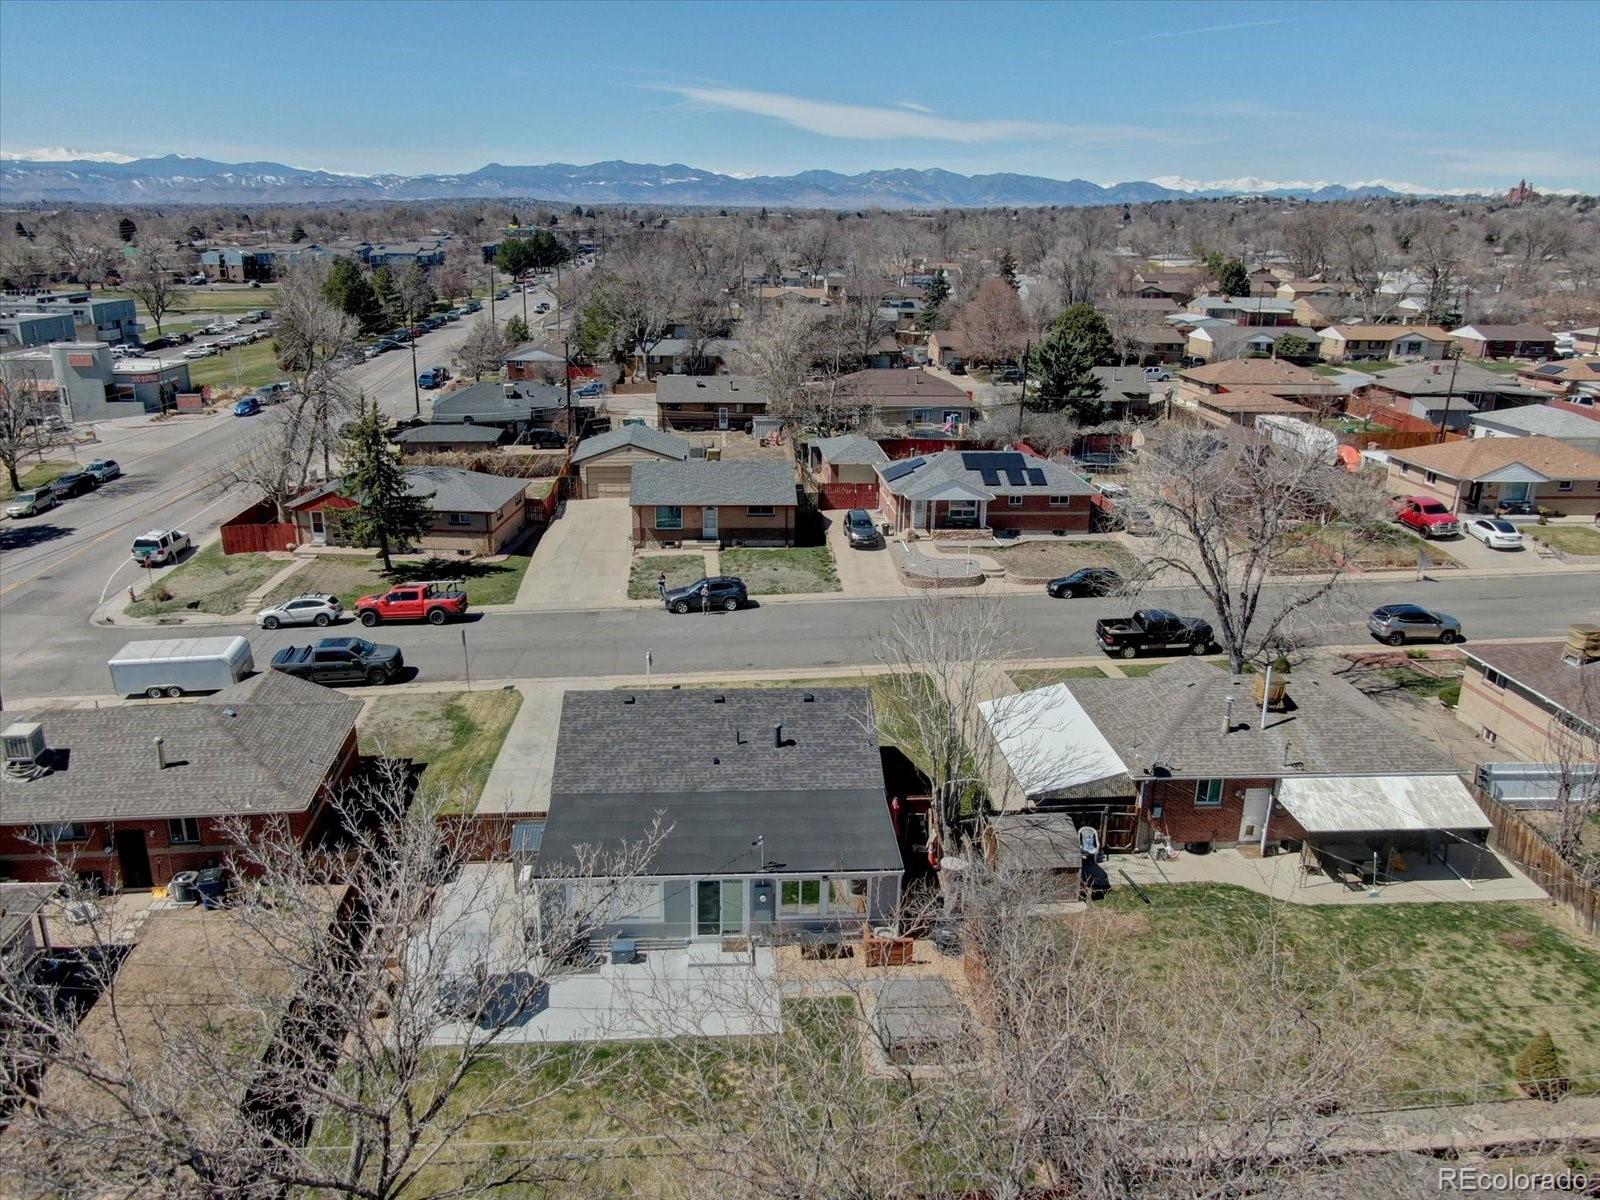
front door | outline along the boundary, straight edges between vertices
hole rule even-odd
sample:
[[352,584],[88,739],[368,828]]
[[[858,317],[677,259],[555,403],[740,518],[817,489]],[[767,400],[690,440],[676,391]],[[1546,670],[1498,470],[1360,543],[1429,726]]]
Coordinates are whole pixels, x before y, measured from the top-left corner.
[[725,431],[729,429],[729,411],[726,406],[717,408],[717,430]]
[[1242,816],[1238,839],[1240,842],[1259,841],[1268,816],[1271,796],[1271,788],[1249,788],[1244,793]]
[[135,890],[152,887],[152,878],[145,834],[142,829],[118,829],[115,834],[114,843],[119,863],[123,888]]
[[706,540],[714,540],[718,538],[718,510],[715,506],[707,505],[702,508],[702,537]]
[[313,544],[326,544],[326,526],[324,513],[318,509],[314,509],[309,513],[310,519],[311,537]]

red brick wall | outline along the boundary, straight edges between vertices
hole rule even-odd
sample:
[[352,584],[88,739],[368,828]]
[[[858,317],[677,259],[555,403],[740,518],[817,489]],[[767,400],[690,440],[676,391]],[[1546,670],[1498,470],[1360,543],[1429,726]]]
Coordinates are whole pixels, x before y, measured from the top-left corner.
[[[1164,780],[1151,783],[1145,793],[1143,816],[1155,830],[1166,833],[1175,845],[1191,842],[1210,842],[1222,845],[1238,845],[1246,789],[1274,787],[1272,779],[1230,779],[1225,782],[1220,807],[1195,806],[1196,780]],[[1271,842],[1286,838],[1304,838],[1304,832],[1292,816],[1274,801],[1270,810],[1267,841]],[[1151,816],[1151,809],[1160,806],[1163,815],[1158,819]]]
[[1047,495],[1027,495],[1020,506],[1012,507],[1006,497],[999,496],[987,506],[987,524],[992,529],[1017,529],[1030,532],[1060,530],[1075,532],[1089,532],[1092,522],[1091,505],[1089,496],[1071,496],[1066,506],[1051,506]]

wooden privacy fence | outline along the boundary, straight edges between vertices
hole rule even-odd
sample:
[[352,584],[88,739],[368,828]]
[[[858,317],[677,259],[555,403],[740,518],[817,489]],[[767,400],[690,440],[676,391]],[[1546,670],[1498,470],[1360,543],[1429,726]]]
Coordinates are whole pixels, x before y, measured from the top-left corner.
[[1558,903],[1565,905],[1590,934],[1600,931],[1600,886],[1583,881],[1571,866],[1565,862],[1543,832],[1525,818],[1519,811],[1488,796],[1479,789],[1474,788],[1476,799],[1492,823],[1490,846],[1512,860]]
[[222,550],[225,555],[293,549],[297,542],[298,535],[295,524],[276,521],[276,507],[268,502],[260,502],[249,507],[222,524],[220,528]]
[[818,507],[824,509],[876,508],[878,503],[878,487],[876,483],[817,483]]

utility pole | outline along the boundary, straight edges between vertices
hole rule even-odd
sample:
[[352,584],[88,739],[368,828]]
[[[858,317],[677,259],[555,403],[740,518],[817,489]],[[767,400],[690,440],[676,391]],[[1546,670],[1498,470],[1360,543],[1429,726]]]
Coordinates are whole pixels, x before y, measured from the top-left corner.
[[409,339],[411,355],[411,372],[414,395],[414,407],[415,415],[420,419],[420,387],[418,376],[416,350],[416,338],[413,334]]
[[1461,351],[1459,347],[1451,347],[1450,354],[1452,364],[1444,410],[1441,415],[1438,434],[1436,438],[1436,443],[1444,441],[1452,401],[1457,369],[1459,364]]
[[491,323],[493,324],[495,320],[495,296],[496,292],[494,263],[491,260],[489,275],[489,296],[491,312]]
[[572,423],[572,386],[570,350],[570,333],[563,331],[562,339],[563,347],[565,398],[566,434],[568,447],[572,446],[575,441]]
[[1023,435],[1023,428],[1028,376],[1028,361],[1031,356],[1031,338],[1025,345],[1021,366],[1022,372],[1022,381],[1018,404],[1017,436],[1020,440]]

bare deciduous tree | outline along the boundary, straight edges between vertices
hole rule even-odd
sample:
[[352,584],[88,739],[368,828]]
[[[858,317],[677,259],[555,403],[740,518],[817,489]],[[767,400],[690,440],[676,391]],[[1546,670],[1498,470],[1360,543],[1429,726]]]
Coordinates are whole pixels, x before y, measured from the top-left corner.
[[735,365],[758,379],[766,393],[768,413],[782,421],[791,433],[811,423],[808,417],[810,396],[806,384],[809,372],[818,353],[822,315],[809,306],[793,305],[774,305],[750,325],[741,340],[741,346]]
[[156,324],[157,335],[161,335],[163,318],[182,303],[185,293],[176,280],[178,261],[166,243],[156,239],[150,239],[138,247],[136,254],[123,276],[123,285],[144,307]]
[[304,445],[307,458],[320,450],[324,477],[331,475],[331,457],[337,446],[337,427],[341,419],[355,413],[357,401],[344,371],[344,356],[358,342],[359,330],[356,320],[330,303],[323,294],[324,269],[305,267],[295,270],[280,289],[275,315],[275,345],[278,364],[289,374],[294,395],[286,406],[290,440]]
[[984,280],[971,300],[960,308],[952,324],[953,330],[963,338],[969,355],[976,362],[992,364],[1010,360],[1020,353],[1027,334],[1027,321],[1016,292],[1001,279]]
[[0,361],[0,465],[4,465],[12,491],[20,490],[19,467],[28,456],[39,456],[45,444],[44,427],[47,406],[41,400],[29,382],[13,379],[8,366]]
[[501,369],[508,347],[504,335],[498,326],[486,319],[476,323],[454,353],[453,361],[461,372],[472,375],[476,381],[486,374],[494,374]]

